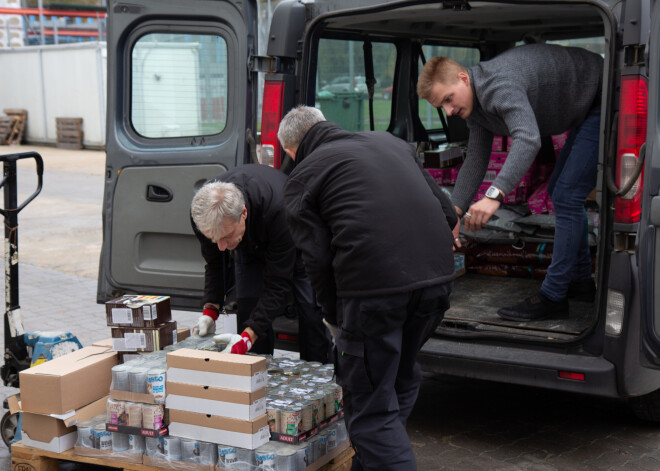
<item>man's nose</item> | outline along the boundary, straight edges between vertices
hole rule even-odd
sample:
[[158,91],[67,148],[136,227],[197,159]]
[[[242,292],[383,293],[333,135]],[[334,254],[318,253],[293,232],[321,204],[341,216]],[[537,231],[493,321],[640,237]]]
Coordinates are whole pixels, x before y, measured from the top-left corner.
[[218,240],[217,245],[220,251],[222,251],[226,250],[227,246],[227,242],[225,241],[219,241]]
[[455,109],[454,106],[450,105],[443,105],[443,108],[447,116],[452,116],[454,112]]

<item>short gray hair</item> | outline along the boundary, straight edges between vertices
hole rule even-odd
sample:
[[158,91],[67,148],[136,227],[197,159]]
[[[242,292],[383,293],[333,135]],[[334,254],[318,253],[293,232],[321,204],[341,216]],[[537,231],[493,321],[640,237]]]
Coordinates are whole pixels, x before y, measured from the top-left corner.
[[303,105],[299,105],[288,112],[281,121],[278,132],[278,138],[281,144],[285,149],[290,148],[297,149],[308,131],[313,126],[318,123],[326,120],[322,112],[316,108]]
[[239,221],[245,204],[245,201],[242,193],[235,184],[229,182],[215,181],[207,183],[198,190],[193,199],[191,205],[191,213],[194,223],[202,234],[213,241],[220,239],[223,236],[222,229],[223,222],[227,217],[233,221]]

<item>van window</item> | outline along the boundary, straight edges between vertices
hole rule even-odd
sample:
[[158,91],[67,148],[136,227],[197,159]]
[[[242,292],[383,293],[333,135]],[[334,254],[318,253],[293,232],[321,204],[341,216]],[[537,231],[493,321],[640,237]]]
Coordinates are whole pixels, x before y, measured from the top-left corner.
[[[318,64],[316,82],[316,107],[320,109],[328,120],[336,123],[346,130],[353,131],[369,130],[369,107],[364,60],[363,41],[328,39],[320,39],[318,47]],[[378,131],[386,131],[390,122],[392,88],[396,58],[396,47],[392,43],[372,42],[372,49],[375,83],[373,104],[374,112],[374,129]]]
[[139,39],[132,50],[131,63],[131,120],[134,130],[142,136],[149,138],[161,138],[219,134],[226,126],[227,92],[227,45],[222,37],[213,35],[175,34],[147,34]]
[[588,50],[595,53],[599,54],[604,57],[606,50],[606,43],[604,37],[594,37],[592,38],[585,38],[562,40],[557,40],[547,41],[548,44],[556,44],[564,46],[576,47],[580,47]]
[[[460,47],[454,47],[431,45],[424,45],[423,50],[424,56],[426,60],[436,56],[449,57],[465,67],[470,67],[477,64],[480,59],[479,50],[474,48]],[[424,99],[420,99],[418,108],[420,120],[427,131],[430,131],[442,129],[442,123],[438,113],[444,111],[436,109]],[[418,68],[418,76],[421,71],[424,64],[420,61]]]

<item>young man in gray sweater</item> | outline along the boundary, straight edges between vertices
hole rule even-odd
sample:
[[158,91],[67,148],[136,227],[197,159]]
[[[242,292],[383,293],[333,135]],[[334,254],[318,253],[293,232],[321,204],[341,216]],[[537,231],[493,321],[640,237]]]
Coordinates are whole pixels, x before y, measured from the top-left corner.
[[[533,163],[541,147],[541,137],[571,131],[548,183],[548,192],[555,208],[556,222],[552,261],[539,293],[511,307],[499,309],[498,315],[508,320],[523,321],[568,317],[568,297],[591,301],[595,294],[588,240],[588,226],[584,205],[586,198],[596,184],[600,125],[600,103],[603,63],[601,56],[583,49],[541,44],[533,44],[513,48],[488,61],[466,68],[446,57],[434,57],[425,64],[417,84],[418,95],[437,108],[442,107],[447,115],[457,115],[466,120],[470,132],[466,159],[458,175],[452,200],[468,231],[482,229],[500,206],[504,196],[513,190]],[[469,206],[486,174],[494,134],[513,137],[513,143],[503,166],[484,198]],[[455,237],[460,227],[460,220],[454,230]]]

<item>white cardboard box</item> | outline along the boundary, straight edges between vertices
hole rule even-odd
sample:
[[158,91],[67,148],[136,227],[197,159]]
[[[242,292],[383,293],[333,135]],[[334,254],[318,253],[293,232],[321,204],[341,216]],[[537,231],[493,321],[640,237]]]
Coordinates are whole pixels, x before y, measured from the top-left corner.
[[183,348],[167,354],[167,381],[241,391],[252,392],[265,387],[267,383],[266,362],[265,358],[253,355],[238,355]]
[[244,421],[223,417],[171,409],[170,414],[169,435],[222,444],[249,449],[256,449],[270,440],[270,429],[265,414],[251,421]]
[[65,435],[64,436],[54,437],[48,442],[44,442],[31,439],[24,429],[22,433],[21,443],[27,446],[37,448],[56,453],[60,453],[74,447],[77,439],[77,431],[72,432]]
[[252,420],[266,413],[265,387],[253,392],[248,392],[173,382],[167,381],[166,387],[167,395],[166,408],[214,415],[243,420]]

